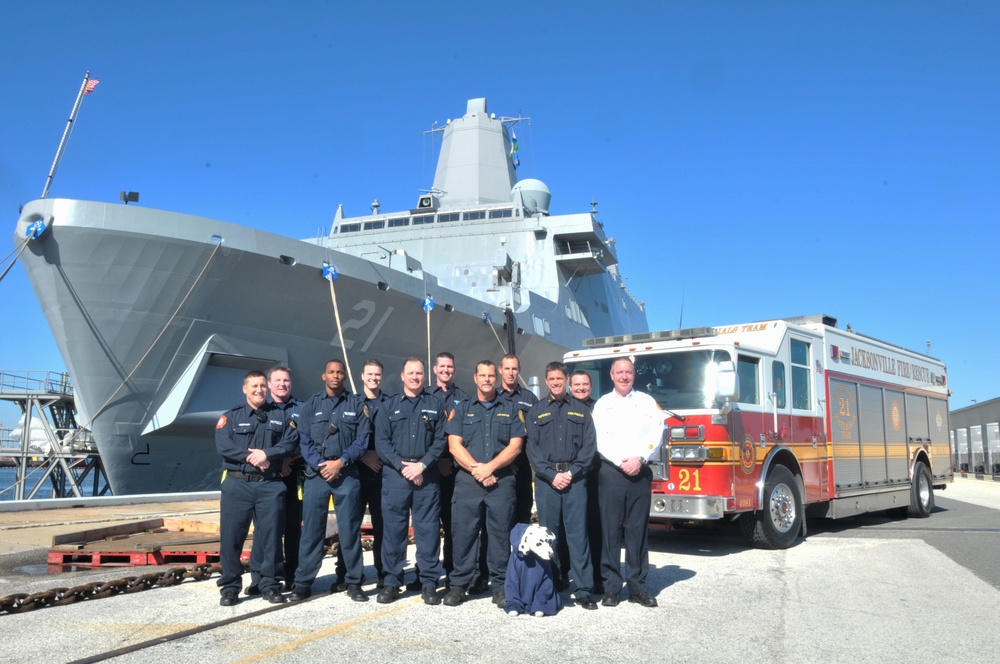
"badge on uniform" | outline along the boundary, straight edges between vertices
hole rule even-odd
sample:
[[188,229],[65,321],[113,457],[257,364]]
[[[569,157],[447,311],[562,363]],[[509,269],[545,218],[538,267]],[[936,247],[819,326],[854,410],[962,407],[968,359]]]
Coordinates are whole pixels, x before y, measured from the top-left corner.
[[227,419],[225,415],[222,415],[217,422],[216,429],[220,429],[224,428],[227,422]]

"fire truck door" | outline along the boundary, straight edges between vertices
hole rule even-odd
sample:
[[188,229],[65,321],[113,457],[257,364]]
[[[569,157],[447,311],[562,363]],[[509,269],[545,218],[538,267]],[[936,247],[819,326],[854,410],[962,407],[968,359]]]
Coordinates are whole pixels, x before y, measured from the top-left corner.
[[768,412],[770,416],[767,421],[768,434],[767,438],[769,442],[780,442],[788,433],[788,408],[786,370],[785,362],[774,360],[769,361],[770,369],[770,380],[768,394]]

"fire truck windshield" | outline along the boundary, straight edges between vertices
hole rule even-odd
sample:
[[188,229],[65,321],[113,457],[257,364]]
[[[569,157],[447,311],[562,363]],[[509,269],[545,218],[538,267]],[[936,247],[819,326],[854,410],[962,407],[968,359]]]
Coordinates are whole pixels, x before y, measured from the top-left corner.
[[[653,395],[662,408],[673,410],[696,409],[708,409],[720,406],[716,400],[718,366],[720,362],[731,361],[732,357],[727,350],[705,350],[675,351],[653,354],[646,354],[634,357],[635,371],[634,389]],[[571,363],[569,367],[570,371],[584,370],[590,375],[592,383],[592,397],[596,399],[614,389],[609,374],[615,357]]]

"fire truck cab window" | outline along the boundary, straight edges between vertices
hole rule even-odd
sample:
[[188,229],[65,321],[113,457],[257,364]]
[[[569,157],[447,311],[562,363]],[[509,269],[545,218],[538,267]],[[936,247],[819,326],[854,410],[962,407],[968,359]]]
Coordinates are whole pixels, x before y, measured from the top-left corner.
[[700,350],[685,352],[676,352],[636,357],[635,362],[636,374],[634,388],[652,395],[662,407],[674,410],[716,408],[715,395],[718,389],[718,363],[732,360],[729,352],[714,350]]
[[[664,408],[673,410],[718,408],[720,404],[715,403],[715,394],[718,388],[717,379],[718,363],[732,360],[729,352],[716,350],[700,350],[684,352],[672,352],[635,357],[635,389],[650,394]],[[612,391],[614,386],[610,379],[611,359],[572,363],[569,367],[571,372],[581,368],[592,375],[592,397],[597,398]]]
[[810,389],[809,344],[792,338],[790,345],[791,349],[792,393],[792,407],[798,409],[811,409]]
[[780,409],[786,407],[785,388],[785,368],[783,363],[775,361],[771,364],[772,370],[772,394],[775,401],[775,406]]
[[737,366],[737,373],[739,378],[740,390],[740,395],[739,402],[746,404],[760,404],[759,393],[759,358],[743,356],[739,356]]

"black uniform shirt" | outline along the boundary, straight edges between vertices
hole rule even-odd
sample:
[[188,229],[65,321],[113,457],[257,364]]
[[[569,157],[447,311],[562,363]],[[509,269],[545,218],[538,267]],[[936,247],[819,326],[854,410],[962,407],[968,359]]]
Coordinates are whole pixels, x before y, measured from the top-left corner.
[[380,406],[375,423],[375,448],[383,462],[402,472],[405,460],[416,460],[428,467],[440,459],[446,447],[444,428],[445,418],[443,402],[439,398],[426,394],[411,398],[402,393],[390,398]]
[[505,449],[511,438],[523,438],[525,434],[524,423],[520,412],[513,402],[505,401],[497,395],[492,401],[484,402],[477,399],[470,399],[462,401],[449,411],[445,434],[460,436],[464,446],[476,461],[482,463],[491,461]]
[[[298,425],[299,410],[303,402],[289,395],[289,398],[284,402],[279,403],[274,401],[268,400],[276,409],[283,411],[286,425],[293,423],[293,427]],[[299,473],[303,470],[303,462],[301,458],[301,451],[298,443],[292,454],[296,457],[292,463],[292,472]]]
[[[436,384],[424,388],[424,394],[431,395],[436,397],[444,403],[444,413],[447,414],[462,401],[471,398],[468,394],[454,383],[452,383],[448,390],[444,390]],[[445,449],[440,457],[450,460],[451,454],[446,443]]]
[[367,450],[375,450],[375,421],[376,415],[379,409],[384,402],[391,398],[384,390],[380,390],[379,395],[373,398],[365,396],[364,400],[367,407],[370,420],[372,424]]
[[445,404],[446,412],[463,400],[470,398],[470,395],[460,388],[456,384],[452,383],[448,390],[444,390],[436,384],[424,388],[424,394],[432,395],[437,397]]
[[522,388],[520,384],[516,384],[513,390],[502,389],[499,391],[500,397],[506,401],[512,402],[516,404],[519,410],[525,413],[538,402],[538,398],[528,389]]
[[596,431],[590,411],[583,402],[567,394],[563,399],[552,399],[551,395],[537,404],[528,412],[526,424],[527,432],[526,450],[528,458],[537,475],[550,485],[556,474],[555,463],[567,463],[574,478],[582,476],[583,472],[591,466],[596,450]]
[[[366,452],[371,432],[371,423],[363,397],[344,391],[336,397],[330,396],[324,389],[309,398],[300,408],[296,424],[300,432],[300,446],[303,458],[312,470],[318,472],[320,463],[325,460],[339,458],[345,466],[355,463]],[[336,427],[335,433],[331,433],[331,424]]]
[[[294,427],[286,426],[285,413],[270,403],[266,403],[259,409],[253,409],[245,403],[224,413],[217,422],[215,439],[217,450],[222,457],[224,469],[248,473],[260,473],[258,469],[245,461],[250,449],[262,449],[269,460],[280,459],[294,454],[299,438],[297,431]],[[272,464],[267,473],[277,475],[277,469]]]

